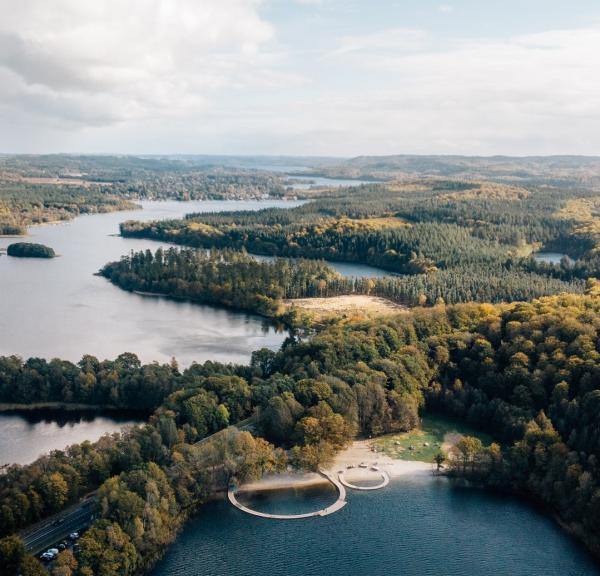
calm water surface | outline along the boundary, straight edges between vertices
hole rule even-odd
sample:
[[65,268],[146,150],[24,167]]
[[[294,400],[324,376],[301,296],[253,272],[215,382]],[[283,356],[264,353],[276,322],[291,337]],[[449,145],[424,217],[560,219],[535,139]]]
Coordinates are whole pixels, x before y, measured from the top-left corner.
[[286,176],[292,183],[292,188],[300,190],[306,190],[312,187],[331,187],[335,188],[340,187],[350,187],[359,186],[363,184],[372,184],[375,182],[371,181],[352,179],[329,178],[318,176]]
[[[362,264],[350,263],[335,261],[327,261],[325,262],[343,276],[348,277],[363,277],[380,278],[398,275],[394,273],[386,271],[382,269]],[[274,261],[278,257],[264,255],[250,254],[259,261]]]
[[320,510],[335,503],[338,497],[337,490],[331,485],[308,487],[296,489],[286,489],[274,491],[240,492],[236,494],[238,501],[249,508],[260,512],[274,514],[302,514]]
[[542,262],[552,264],[560,264],[563,257],[568,256],[562,253],[548,252],[539,252],[533,254],[534,259],[539,262]]
[[[454,489],[445,479],[426,479],[396,480],[382,491],[349,493],[348,503],[340,512],[326,517],[294,521],[273,521],[247,515],[223,501],[209,504],[187,527],[154,572],[153,576],[318,576],[333,575],[356,576],[598,576],[600,572],[589,554],[547,518],[521,502],[472,489]],[[296,498],[289,498],[287,504],[274,497],[277,511],[292,513],[306,506]],[[319,506],[318,497],[313,509]]]
[[[136,353],[144,361],[169,361],[174,355],[183,366],[195,361],[247,362],[252,351],[263,347],[278,348],[286,336],[258,317],[225,309],[132,294],[113,286],[105,279],[94,275],[104,264],[134,250],[153,249],[165,244],[149,240],[118,237],[119,223],[128,219],[149,220],[180,217],[191,212],[254,210],[275,206],[294,207],[298,202],[260,201],[143,202],[143,210],[83,216],[64,224],[33,227],[27,240],[53,247],[60,257],[50,260],[12,258],[0,255],[0,355],[16,354],[25,357],[58,357],[76,362],[85,354],[92,354],[102,359],[115,357],[125,351]],[[334,264],[345,275],[383,275],[382,271],[366,266],[347,264]],[[0,238],[0,248],[4,248],[16,239]]]
[[136,424],[142,421],[140,417],[116,413],[105,415],[94,413],[88,413],[36,410],[19,413],[0,413],[0,465],[11,463],[26,464],[32,462],[41,455],[55,449],[62,449],[71,444],[78,443],[86,440],[95,441],[105,434],[118,431],[125,426]]
[[[22,259],[0,256],[0,355],[16,354],[26,357],[56,357],[76,361],[84,354],[92,354],[102,359],[115,357],[125,351],[136,353],[144,362],[155,361],[164,362],[175,356],[182,365],[210,359],[226,362],[247,362],[253,350],[263,347],[278,348],[285,337],[285,333],[277,332],[258,317],[224,309],[132,294],[113,286],[105,279],[94,275],[105,263],[119,258],[132,250],[154,249],[163,244],[149,240],[120,238],[118,224],[128,219],[148,220],[180,217],[189,212],[249,209],[253,210],[273,206],[295,206],[293,202],[205,201],[201,202],[144,202],[144,210],[84,216],[64,224],[33,227],[27,240],[51,246],[61,256],[52,260]],[[5,247],[15,239],[0,238],[0,248]]]

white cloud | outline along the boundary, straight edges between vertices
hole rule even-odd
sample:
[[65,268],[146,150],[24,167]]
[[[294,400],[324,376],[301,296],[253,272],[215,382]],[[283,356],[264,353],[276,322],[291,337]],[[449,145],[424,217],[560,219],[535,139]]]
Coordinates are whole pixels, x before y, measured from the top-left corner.
[[[444,49],[429,44],[416,51],[381,50],[371,35],[354,39],[349,50],[343,41],[336,54],[344,59],[344,75],[361,79],[353,94],[328,94],[310,106],[319,110],[320,121],[315,122],[322,131],[325,124],[334,137],[346,143],[358,142],[349,153],[439,152],[474,153],[600,153],[600,79],[594,54],[600,54],[600,29],[553,31],[514,37],[502,42],[474,41],[459,41]],[[390,37],[396,37],[396,31],[390,31]]]
[[285,30],[266,20],[259,0],[52,0],[0,0],[0,150],[68,150],[79,151],[282,153],[354,155],[364,153],[600,153],[600,81],[595,54],[600,54],[600,28],[557,30],[503,38],[462,39],[436,36],[424,29],[395,27],[362,34],[349,34],[354,29],[336,12],[314,24],[314,35],[301,19]]
[[17,3],[7,0],[0,0],[0,69],[11,76],[11,83],[0,86],[0,99],[21,105],[31,111],[59,120],[87,123],[103,123],[153,115],[185,114],[202,108],[213,91],[225,85],[244,86],[272,82],[272,57],[261,50],[273,36],[273,28],[258,15],[259,0],[104,0],[97,2],[74,0],[23,0]]
[[362,35],[345,36],[341,38],[336,49],[333,51],[332,55],[340,55],[352,53],[360,54],[367,52],[372,55],[375,52],[389,54],[391,53],[396,54],[402,52],[419,50],[423,48],[428,37],[424,31],[416,29],[400,28],[388,29],[374,33]]

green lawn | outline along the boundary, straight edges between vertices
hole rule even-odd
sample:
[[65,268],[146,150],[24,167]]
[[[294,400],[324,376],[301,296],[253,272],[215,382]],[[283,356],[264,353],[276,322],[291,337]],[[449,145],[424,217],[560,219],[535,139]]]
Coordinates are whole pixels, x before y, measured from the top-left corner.
[[474,429],[458,420],[443,416],[427,414],[422,417],[421,426],[409,432],[383,436],[374,440],[373,444],[377,450],[397,459],[418,461],[433,462],[436,454],[442,450],[442,444],[446,441],[456,441],[456,435],[466,435],[478,437],[486,446],[493,442],[491,437]]

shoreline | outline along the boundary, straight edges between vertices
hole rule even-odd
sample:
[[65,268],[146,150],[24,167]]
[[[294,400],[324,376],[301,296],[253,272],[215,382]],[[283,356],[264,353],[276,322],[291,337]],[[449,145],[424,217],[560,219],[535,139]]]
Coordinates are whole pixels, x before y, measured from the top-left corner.
[[[368,469],[376,464],[379,469],[387,472],[391,479],[406,476],[420,476],[431,473],[436,465],[427,462],[395,459],[381,452],[371,451],[370,440],[355,440],[350,446],[336,455],[332,464],[326,469],[337,472],[343,469],[347,471],[349,466],[353,466],[352,473],[345,472],[354,479],[365,478],[373,479],[373,472]],[[360,463],[366,463],[369,468],[359,468]]]
[[[360,482],[364,481],[368,482],[378,479],[380,475],[370,469],[375,463],[380,470],[386,472],[392,480],[398,478],[431,476],[436,465],[427,462],[402,460],[394,459],[382,453],[370,451],[369,440],[356,440],[346,449],[338,453],[331,464],[322,468],[327,472],[335,476],[343,469],[348,480]],[[260,479],[240,486],[239,492],[271,491],[309,488],[321,485],[328,485],[329,481],[317,473],[290,472],[282,474],[267,475]],[[359,468],[360,463],[368,463],[368,468]]]
[[82,216],[104,214],[109,214],[117,212],[134,211],[143,210],[143,206],[134,202],[131,202],[132,206],[112,209],[106,209],[89,212],[82,212],[70,214],[67,217],[49,220],[44,222],[34,222],[22,224],[26,231],[22,234],[10,234],[6,235],[0,234],[0,239],[23,238],[31,237],[30,229],[43,226],[54,226],[68,224],[77,218]]
[[20,403],[0,403],[0,414],[4,413],[17,412],[53,410],[68,412],[105,412],[107,413],[114,412],[147,414],[145,411],[120,408],[121,407],[106,405],[108,406],[90,404],[55,402],[39,402],[30,404]]

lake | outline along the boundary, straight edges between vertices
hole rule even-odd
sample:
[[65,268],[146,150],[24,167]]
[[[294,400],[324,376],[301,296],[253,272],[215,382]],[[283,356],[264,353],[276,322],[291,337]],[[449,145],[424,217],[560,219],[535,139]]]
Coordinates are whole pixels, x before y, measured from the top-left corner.
[[[391,276],[398,276],[398,274],[384,270],[380,268],[376,268],[368,265],[327,260],[326,263],[344,277],[362,277],[381,278]],[[277,257],[264,255],[250,254],[251,256],[260,261],[272,262],[277,259]]]
[[[297,206],[301,202],[272,201],[247,201],[143,202],[143,210],[81,216],[67,223],[32,227],[27,241],[38,242],[51,247],[61,256],[51,260],[23,259],[0,256],[0,355],[16,354],[25,357],[62,358],[77,362],[84,354],[92,354],[102,359],[115,357],[124,351],[136,353],[143,362],[166,362],[175,356],[182,366],[210,359],[223,362],[247,363],[252,351],[264,347],[277,349],[287,336],[259,317],[227,309],[129,293],[94,275],[104,264],[132,251],[169,245],[151,240],[118,237],[119,223],[129,219],[148,220],[180,217],[191,212],[215,212]],[[366,266],[340,263],[333,266],[347,275],[385,275],[382,271]],[[13,242],[15,238],[0,238],[0,249]]]
[[[167,244],[141,239],[128,239],[118,236],[120,222],[129,219],[147,220],[182,217],[185,213],[205,211],[252,210],[274,206],[294,206],[298,203],[279,201],[223,201],[183,202],[142,202],[144,210],[82,216],[63,224],[32,227],[27,240],[51,246],[61,256],[52,260],[22,259],[0,256],[0,355],[16,354],[26,357],[36,356],[48,358],[57,357],[77,362],[84,354],[92,354],[102,359],[115,357],[125,351],[136,353],[145,362],[155,361],[168,362],[174,355],[183,366],[209,359],[225,362],[247,362],[252,351],[261,347],[278,348],[287,334],[276,330],[259,317],[225,309],[133,294],[112,285],[105,279],[94,275],[106,262],[118,259],[132,250],[153,249]],[[0,237],[0,247],[5,247],[16,240]]]
[[[153,572],[154,576],[317,576],[337,574],[347,576],[598,576],[600,571],[586,550],[563,532],[553,521],[520,501],[475,489],[455,488],[444,478],[417,477],[395,480],[384,490],[369,492],[349,492],[347,505],[339,512],[329,516],[305,520],[285,521],[267,520],[245,514],[224,501],[209,503],[188,525]],[[272,499],[273,505],[263,502],[261,508],[289,513],[307,509],[307,499],[314,498],[315,509],[328,497],[308,493],[299,497],[264,496],[261,500]]]
[[350,187],[359,186],[363,184],[372,184],[377,183],[372,181],[354,179],[332,178],[317,176],[292,176],[286,175],[285,177],[292,182],[292,188],[299,190],[307,190],[313,187],[331,187],[335,188],[342,187]]
[[562,258],[567,255],[561,253],[547,252],[539,252],[533,254],[533,257],[536,261],[545,263],[554,264],[560,264]]
[[117,412],[107,414],[92,412],[45,410],[24,411],[0,413],[0,466],[9,463],[28,464],[41,455],[55,449],[62,449],[69,445],[87,440],[95,441],[105,434],[119,431],[122,427],[142,422],[141,416]]

